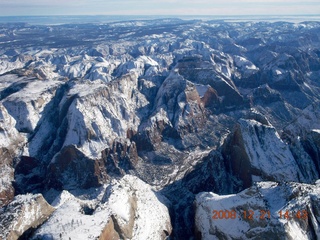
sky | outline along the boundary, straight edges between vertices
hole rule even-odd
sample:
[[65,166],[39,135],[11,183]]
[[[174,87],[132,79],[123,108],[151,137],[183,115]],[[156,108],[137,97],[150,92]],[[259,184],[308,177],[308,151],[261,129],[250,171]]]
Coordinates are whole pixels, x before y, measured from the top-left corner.
[[320,0],[307,0],[303,1],[299,0],[210,0],[134,0],[0,0],[0,16],[59,15],[291,15],[320,14]]

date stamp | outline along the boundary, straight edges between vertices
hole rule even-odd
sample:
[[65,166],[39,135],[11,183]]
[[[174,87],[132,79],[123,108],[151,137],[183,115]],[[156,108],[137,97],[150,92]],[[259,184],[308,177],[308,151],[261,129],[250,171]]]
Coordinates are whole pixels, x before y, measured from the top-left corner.
[[212,219],[215,220],[229,219],[231,220],[235,219],[252,220],[267,220],[273,218],[290,220],[294,219],[299,220],[307,220],[308,218],[308,212],[306,209],[296,210],[298,211],[285,210],[281,210],[272,214],[271,215],[270,210],[262,209],[258,209],[260,210],[243,210],[239,212],[238,212],[234,210],[213,210],[212,213]]

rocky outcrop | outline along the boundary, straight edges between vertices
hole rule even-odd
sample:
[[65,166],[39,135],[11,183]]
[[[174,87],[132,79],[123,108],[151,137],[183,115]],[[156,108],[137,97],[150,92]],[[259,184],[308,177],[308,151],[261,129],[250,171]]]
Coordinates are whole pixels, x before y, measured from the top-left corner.
[[250,187],[253,181],[264,181],[268,180],[273,181],[295,181],[298,179],[303,182],[313,182],[317,177],[317,173],[313,171],[313,164],[306,162],[310,160],[305,158],[305,165],[310,166],[308,170],[309,175],[303,175],[300,168],[289,147],[286,143],[281,140],[276,130],[272,126],[263,124],[254,120],[246,120],[240,119],[235,129],[225,142],[222,148],[222,152],[226,160],[230,162],[233,174],[237,176],[242,180],[245,187]]
[[5,148],[1,148],[0,151],[0,155],[1,159],[0,168],[1,175],[2,177],[0,183],[0,207],[1,207],[7,204],[13,199],[15,194],[15,190],[12,184],[12,183],[14,179],[14,169],[12,166],[13,156],[11,155],[9,150]]
[[[164,239],[171,234],[172,229],[169,215],[166,207],[162,201],[166,201],[164,197],[159,194],[152,193],[152,189],[147,185],[137,178],[128,175],[120,180],[119,184],[114,185],[106,194],[103,200],[108,202],[108,204],[114,214],[111,216],[116,230],[121,238],[136,239]],[[121,211],[122,206],[127,206]]]
[[100,236],[99,235],[99,240],[116,240],[120,239],[120,237],[118,233],[115,229],[115,227],[112,219],[111,217],[109,221],[103,230]]
[[320,130],[313,129],[302,141],[302,143],[303,147],[312,159],[314,163],[316,169],[319,175],[320,175]]
[[[3,104],[6,108],[9,113],[16,121],[16,128],[19,132],[32,133],[35,129],[42,115],[42,113],[45,107],[51,100],[54,95],[57,88],[63,82],[45,80],[41,81],[34,79],[20,78],[16,80],[18,81],[11,85],[16,85],[21,82],[22,86],[17,92],[13,92],[4,99]],[[6,89],[14,88],[14,86],[10,86]]]
[[193,57],[185,58],[179,61],[177,68],[180,74],[186,79],[192,82],[203,85],[208,85],[212,87],[217,93],[221,100],[221,104],[218,109],[222,111],[236,106],[239,107],[244,103],[241,95],[231,79],[230,79],[232,70],[233,71],[231,63],[224,59],[227,57],[223,56],[214,55],[211,59],[212,62],[202,60],[201,58]]
[[143,122],[139,128],[139,142],[142,141],[149,143],[153,147],[147,147],[145,151],[161,149],[164,142],[168,142],[176,148],[182,150],[199,146],[210,146],[215,145],[218,138],[215,134],[217,132],[209,132],[206,130],[217,125],[217,119],[209,118],[210,114],[215,113],[220,105],[220,98],[215,90],[209,85],[198,84],[193,78],[193,82],[185,78],[179,72],[177,67],[164,81],[160,87],[156,96],[153,110],[147,121]]
[[170,234],[172,230],[170,218],[168,210],[163,202],[167,201],[164,197],[154,192],[151,187],[137,178],[126,174],[121,180],[114,180],[109,184],[96,189],[89,189],[81,192],[73,191],[74,195],[64,190],[51,204],[57,209],[48,220],[33,233],[30,239],[35,239],[49,235],[53,238],[87,239],[91,237],[99,239],[132,239],[136,240],[143,239],[155,239],[164,240]]
[[281,238],[288,239],[318,239],[320,236],[319,205],[320,201],[319,194],[319,185],[313,185],[294,183],[261,182],[237,194],[229,195],[219,195],[212,193],[204,192],[197,195],[195,202],[196,214],[195,212],[196,233],[197,239],[229,239],[233,238],[246,239],[263,239],[268,238],[277,239]]
[[[55,116],[48,117],[43,120],[30,139],[30,155],[39,158],[44,158],[48,161],[64,147],[74,145],[87,156],[91,158],[97,158],[103,150],[112,145],[113,141],[117,138],[126,138],[128,130],[136,131],[140,120],[138,116],[138,110],[146,105],[145,98],[136,90],[137,86],[137,78],[135,74],[131,73],[121,78],[106,85],[101,82],[92,83],[83,81],[71,81],[61,87],[47,110],[47,114],[50,115],[54,112]],[[48,153],[43,157],[44,148]],[[54,125],[48,129],[47,125]],[[56,136],[56,141],[51,137]]]
[[0,172],[1,176],[0,181],[0,207],[8,203],[13,199],[15,192],[12,182],[14,181],[14,171],[13,164],[14,158],[19,155],[23,146],[25,140],[18,132],[15,128],[16,121],[10,116],[4,106],[0,102]]
[[52,187],[59,190],[65,189],[86,188],[97,187],[107,180],[106,179],[105,169],[101,168],[98,160],[96,161],[88,158],[80,151],[74,146],[67,146],[62,149],[55,157],[48,167],[47,171],[46,186],[48,188]]
[[46,201],[41,194],[33,195],[30,194],[26,195],[20,195],[16,196],[12,202],[5,207],[1,208],[0,213],[0,239],[14,240],[19,239],[20,236],[24,235],[26,237],[35,229],[46,221],[53,212],[54,208],[49,205]]
[[129,140],[121,142],[116,140],[115,140],[110,149],[109,148],[105,149],[102,153],[102,161],[104,161],[104,164],[107,172],[109,176],[122,176],[129,172],[129,171],[134,169],[137,164],[139,160],[135,142],[130,142]]

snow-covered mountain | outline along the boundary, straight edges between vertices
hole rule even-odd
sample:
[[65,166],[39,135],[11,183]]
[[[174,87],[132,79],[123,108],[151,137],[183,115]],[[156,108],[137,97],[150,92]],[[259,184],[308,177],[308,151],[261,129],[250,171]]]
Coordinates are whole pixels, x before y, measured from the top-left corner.
[[213,193],[205,192],[198,194],[196,198],[196,215],[195,219],[196,225],[196,234],[199,239],[275,239],[283,238],[284,239],[320,239],[319,216],[320,212],[319,184],[313,185],[293,183],[259,182],[253,186],[237,194],[227,195],[218,195]]
[[[0,227],[19,226],[19,232],[6,231],[1,238],[16,239],[20,236],[33,239],[45,238],[52,239],[193,239],[201,236],[206,239],[213,237],[236,238],[261,238],[271,231],[275,237],[292,236],[292,230],[301,235],[312,228],[312,233],[305,235],[308,240],[318,236],[319,211],[305,206],[316,205],[319,192],[314,184],[320,177],[320,22],[289,23],[285,22],[234,22],[166,19],[95,24],[33,25],[18,23],[0,24],[0,208]],[[269,201],[268,209],[279,209],[287,204],[291,205],[297,188],[302,188],[299,200],[308,212],[308,222],[281,223],[274,221],[262,226],[238,221],[235,227],[251,234],[224,231],[228,221],[208,222],[212,208],[229,198],[224,210],[260,207],[275,193],[279,194],[284,190],[281,200],[283,204],[279,207],[275,200]],[[22,224],[17,216],[19,210],[31,216],[30,221]],[[44,204],[49,209],[45,213],[35,211]]]
[[[170,235],[172,230],[170,218],[167,207],[161,201],[168,201],[162,196],[152,191],[151,187],[137,178],[126,174],[120,181],[113,180],[112,183],[90,191],[73,191],[73,194],[65,190],[58,194],[52,202],[52,207],[48,204],[41,194],[33,195],[29,194],[16,196],[13,201],[2,209],[1,216],[1,239],[15,239],[19,238],[28,239],[120,239],[163,239]],[[58,193],[52,190],[45,196],[49,199]]]

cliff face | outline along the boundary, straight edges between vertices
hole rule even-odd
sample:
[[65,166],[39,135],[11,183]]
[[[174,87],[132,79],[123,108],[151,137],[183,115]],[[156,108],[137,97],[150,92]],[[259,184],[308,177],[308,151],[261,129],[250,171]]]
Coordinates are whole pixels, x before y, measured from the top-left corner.
[[[241,119],[225,142],[222,148],[222,152],[226,160],[229,161],[232,168],[232,172],[243,181],[245,187],[251,186],[253,181],[295,181],[298,179],[302,182],[312,182],[318,179],[318,173],[313,161],[309,157],[297,159],[295,159],[290,149],[289,145],[282,141],[279,135],[276,131],[274,127],[252,120],[247,120]],[[308,172],[308,174],[302,174],[302,172]]]
[[12,184],[14,177],[14,164],[13,162],[14,158],[20,155],[23,144],[25,141],[24,137],[15,129],[16,121],[9,114],[4,106],[0,102],[0,160],[0,172],[1,176],[0,181],[0,207],[4,206],[13,200],[15,194],[15,190]]
[[317,130],[312,130],[302,142],[303,147],[312,159],[314,163],[315,167],[319,174],[320,166],[320,150],[319,152],[320,146],[320,132]]
[[38,227],[49,218],[50,215],[54,212],[54,208],[49,205],[46,201],[41,194],[35,195],[27,194],[29,195],[19,195],[15,197],[13,201],[1,210],[0,216],[0,235],[1,239],[13,240],[17,239],[25,234],[26,237],[30,231],[31,232]]

